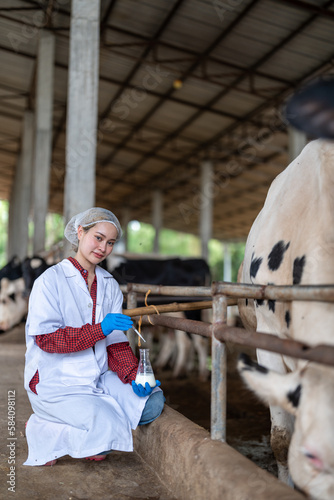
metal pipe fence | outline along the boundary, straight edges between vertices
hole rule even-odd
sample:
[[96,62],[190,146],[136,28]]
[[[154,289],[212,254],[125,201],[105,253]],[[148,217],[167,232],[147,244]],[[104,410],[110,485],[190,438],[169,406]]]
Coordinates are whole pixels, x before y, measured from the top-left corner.
[[[236,299],[247,299],[287,301],[293,300],[334,302],[334,285],[306,286],[267,286],[251,285],[221,282],[213,282],[211,287],[193,287],[167,286],[140,284],[129,284],[120,288],[128,296],[127,305],[128,310],[123,312],[134,317],[142,316],[143,323],[149,323],[153,325],[161,325],[211,338],[211,353],[212,363],[211,386],[211,439],[226,441],[226,393],[227,355],[225,342],[263,349],[294,357],[334,366],[334,346],[326,345],[310,346],[306,344],[259,332],[251,332],[241,328],[227,326],[227,306],[237,304]],[[179,304],[175,303],[162,306],[136,308],[139,294],[146,294],[150,290],[153,295],[185,297],[212,297],[213,320],[212,324],[203,322],[157,314],[157,310],[163,313],[165,309],[170,312],[180,310]],[[133,348],[135,340],[131,336],[130,343]],[[189,310],[194,309],[193,303],[189,302]],[[182,310],[187,310],[187,304],[182,304]],[[209,307],[206,300],[204,308]],[[198,309],[202,308],[199,301]]]

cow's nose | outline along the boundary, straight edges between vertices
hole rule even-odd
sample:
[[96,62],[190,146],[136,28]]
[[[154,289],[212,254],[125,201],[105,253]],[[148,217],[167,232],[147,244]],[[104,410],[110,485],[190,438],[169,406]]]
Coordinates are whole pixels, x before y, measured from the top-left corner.
[[323,461],[317,452],[313,449],[307,446],[301,448],[301,450],[304,455],[307,459],[308,461],[316,470],[323,471],[325,467]]

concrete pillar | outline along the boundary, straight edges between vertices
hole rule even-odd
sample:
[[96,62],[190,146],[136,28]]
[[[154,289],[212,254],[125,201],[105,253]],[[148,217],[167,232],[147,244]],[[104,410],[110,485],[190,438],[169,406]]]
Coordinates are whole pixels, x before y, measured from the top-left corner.
[[306,134],[302,132],[291,127],[288,127],[288,133],[289,163],[293,161],[300,153],[303,149],[307,143],[307,138]]
[[213,203],[213,165],[211,161],[204,161],[201,165],[201,183],[200,188],[201,192],[200,203],[200,217],[199,228],[201,243],[201,255],[203,259],[208,260],[209,254],[208,244],[212,236]]
[[23,123],[21,151],[18,160],[11,196],[9,210],[8,249],[8,257],[9,259],[15,255],[22,259],[28,255],[28,244],[29,236],[28,231],[29,217],[31,206],[32,172],[33,168],[34,123],[34,112],[27,110],[24,115]]
[[36,105],[35,140],[33,192],[33,215],[34,227],[33,248],[35,255],[44,250],[45,246],[45,224],[46,216],[48,211],[50,175],[52,150],[52,127],[53,105],[54,71],[55,37],[51,32],[45,31],[41,31],[39,40],[37,64]]
[[228,282],[232,282],[232,262],[230,245],[228,243],[224,243],[223,245],[224,259],[224,275],[223,280]]
[[162,229],[163,221],[163,198],[162,194],[160,190],[153,191],[152,204],[152,223],[155,230],[155,234],[153,248],[153,252],[158,254],[160,250],[159,246],[159,242],[160,230]]
[[[99,44],[99,32],[100,0],[72,0],[70,39],[67,121],[65,190],[64,197],[64,212],[65,224],[74,215],[95,205],[95,175],[97,118],[98,108]],[[68,245],[64,251],[68,250]]]
[[17,223],[18,217],[18,181],[19,175],[18,173],[21,168],[20,164],[22,160],[22,153],[20,152],[17,157],[17,160],[15,174],[12,185],[11,190],[9,202],[8,219],[8,229],[7,252],[7,259],[9,260],[16,254],[15,237],[15,227]]
[[122,229],[123,235],[122,234],[122,239],[115,244],[114,251],[116,253],[122,254],[128,251],[128,225],[130,221],[130,211],[128,207],[124,207],[122,211],[120,221]]

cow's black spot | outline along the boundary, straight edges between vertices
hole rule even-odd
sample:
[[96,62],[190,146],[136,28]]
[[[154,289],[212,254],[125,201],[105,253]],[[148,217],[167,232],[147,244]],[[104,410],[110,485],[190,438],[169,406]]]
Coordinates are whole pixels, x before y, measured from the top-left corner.
[[274,271],[278,269],[282,263],[285,251],[289,248],[290,243],[289,241],[286,245],[282,239],[281,241],[280,241],[274,245],[268,257],[268,266],[271,271]]
[[247,307],[248,305],[248,299],[246,297],[245,303]]
[[261,264],[263,259],[260,257],[258,258],[252,258],[252,260],[250,268],[250,276],[251,278],[255,278]]
[[301,281],[306,259],[305,255],[299,258],[298,256],[294,261],[293,268],[293,285],[297,285],[301,283]]
[[262,373],[268,373],[268,369],[265,367],[253,361],[247,354],[243,353],[242,352],[239,356],[239,360],[244,363],[245,366],[242,369],[242,371],[248,370],[253,371],[255,370]]
[[274,314],[275,312],[275,307],[276,301],[274,300],[268,300],[268,304],[269,310],[273,312]]
[[300,383],[294,391],[290,391],[287,395],[288,400],[290,401],[295,408],[297,408],[299,404],[301,393],[302,387]]
[[9,294],[8,297],[14,302],[16,302],[16,298],[15,293],[11,293],[13,294]]
[[262,299],[257,299],[256,298],[255,303],[257,307],[259,306],[262,306],[264,302],[264,300]]
[[287,327],[288,328],[289,328],[291,319],[290,312],[288,311],[286,311],[285,315],[285,319]]

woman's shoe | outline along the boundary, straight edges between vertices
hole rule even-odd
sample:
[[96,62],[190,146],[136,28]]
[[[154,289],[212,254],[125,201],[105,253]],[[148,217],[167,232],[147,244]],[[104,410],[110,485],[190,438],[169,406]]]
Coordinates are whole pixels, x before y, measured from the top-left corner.
[[44,466],[52,466],[56,464],[57,463],[57,459],[50,461],[44,464]]
[[86,457],[86,460],[97,461],[101,461],[105,460],[105,459],[107,455],[94,455],[96,456]]

